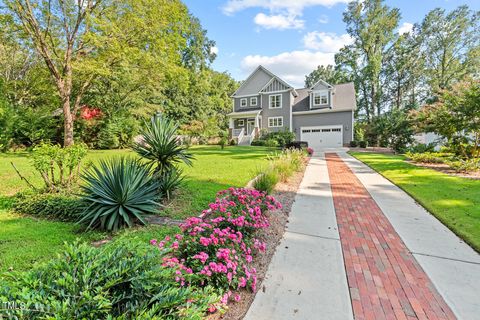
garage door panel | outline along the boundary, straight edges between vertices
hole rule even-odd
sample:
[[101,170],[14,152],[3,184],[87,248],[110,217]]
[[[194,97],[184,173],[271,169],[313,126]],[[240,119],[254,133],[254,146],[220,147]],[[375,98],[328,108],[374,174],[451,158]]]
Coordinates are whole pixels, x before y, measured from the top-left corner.
[[309,146],[313,148],[339,147],[343,147],[343,143],[342,126],[323,126],[321,127],[307,127],[301,128],[301,140],[308,142]]

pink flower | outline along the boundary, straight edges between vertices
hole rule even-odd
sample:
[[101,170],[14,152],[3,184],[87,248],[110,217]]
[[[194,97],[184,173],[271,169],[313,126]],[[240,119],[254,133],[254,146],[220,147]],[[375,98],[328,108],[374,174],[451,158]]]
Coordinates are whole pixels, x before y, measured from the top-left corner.
[[234,297],[234,299],[237,303],[238,302],[241,300],[241,296],[238,294],[237,293]]
[[216,312],[217,308],[213,305],[210,305],[208,309],[209,312],[212,313]]
[[157,239],[153,239],[151,240],[150,241],[151,246],[152,245],[156,245],[157,243]]

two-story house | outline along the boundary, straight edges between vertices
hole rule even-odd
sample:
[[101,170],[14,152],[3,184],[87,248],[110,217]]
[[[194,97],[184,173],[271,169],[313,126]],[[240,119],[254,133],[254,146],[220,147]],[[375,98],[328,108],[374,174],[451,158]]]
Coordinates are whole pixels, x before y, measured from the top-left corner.
[[308,142],[312,148],[333,147],[339,147],[347,145],[353,140],[354,112],[356,105],[355,89],[353,83],[331,85],[321,80],[310,88],[295,89],[287,83],[260,65],[242,84],[238,90],[232,95],[233,101],[233,112],[228,115],[231,138],[236,140],[240,145],[248,145],[264,131],[273,132],[271,131],[288,130],[294,132],[297,140]]

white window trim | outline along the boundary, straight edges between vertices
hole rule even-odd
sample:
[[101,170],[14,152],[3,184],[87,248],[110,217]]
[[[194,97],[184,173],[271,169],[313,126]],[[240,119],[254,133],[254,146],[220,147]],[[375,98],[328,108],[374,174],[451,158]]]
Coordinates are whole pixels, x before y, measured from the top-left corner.
[[240,126],[238,127],[242,126],[243,128],[244,124],[245,126],[244,119],[241,119],[237,120],[237,126]]
[[[279,116],[277,117],[268,117],[268,127],[271,128],[276,128],[283,127],[284,122],[283,121],[283,116]],[[281,126],[278,122],[279,122],[278,120],[281,120]],[[277,120],[277,123],[275,126],[275,120]],[[272,120],[272,124],[271,126],[271,122]]]
[[250,105],[253,106],[257,106],[258,104],[258,98],[256,97],[251,97],[250,100]]
[[[315,106],[324,106],[329,104],[329,93],[327,90],[323,90],[321,91],[314,91],[312,94],[312,105]],[[316,96],[319,96],[320,98],[320,104],[316,104],[315,101]],[[326,103],[321,103],[322,97],[322,96],[326,96]]]
[[[240,107],[248,107],[248,99],[246,98],[241,98],[240,101]],[[243,105],[243,102],[245,102],[245,105]]]
[[[282,100],[283,98],[281,94],[276,94],[272,95],[269,95],[269,109],[281,109],[282,107]],[[280,97],[279,100],[279,107],[272,107],[272,98],[274,97]]]

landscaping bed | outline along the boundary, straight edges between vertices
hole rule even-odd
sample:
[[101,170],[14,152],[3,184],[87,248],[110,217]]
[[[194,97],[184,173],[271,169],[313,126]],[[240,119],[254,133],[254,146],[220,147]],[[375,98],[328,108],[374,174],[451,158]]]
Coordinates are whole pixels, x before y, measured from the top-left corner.
[[[282,208],[272,213],[267,214],[270,225],[268,229],[259,230],[258,238],[266,243],[266,251],[254,261],[253,265],[257,271],[257,277],[259,285],[257,290],[265,290],[262,284],[265,277],[271,260],[276,251],[276,249],[283,236],[290,211],[295,199],[296,194],[304,175],[304,170],[296,173],[286,182],[282,182],[278,183],[272,195],[282,204]],[[209,317],[209,319],[221,319],[238,320],[243,319],[255,297],[256,292],[241,291],[241,300],[230,306],[225,315],[217,315]],[[305,165],[309,162],[307,159]]]
[[433,163],[415,162],[410,160],[406,160],[407,163],[420,167],[432,169],[449,175],[458,177],[463,178],[473,179],[476,180],[480,180],[480,171],[474,171],[460,172],[451,168],[448,164],[442,163]]

